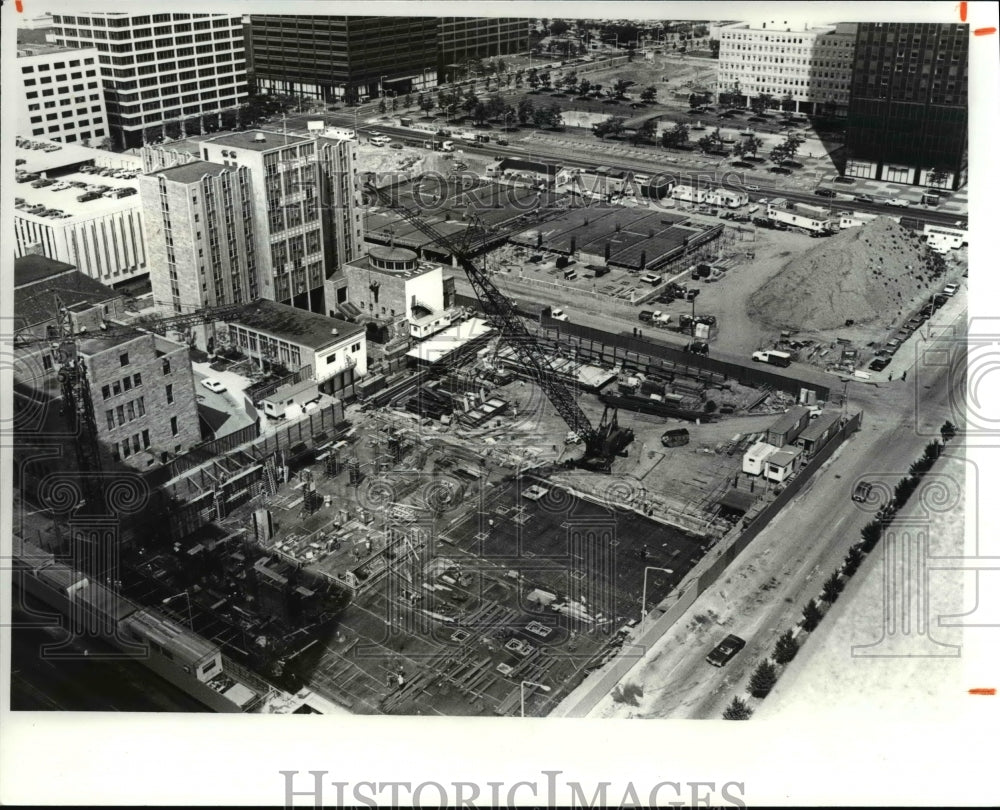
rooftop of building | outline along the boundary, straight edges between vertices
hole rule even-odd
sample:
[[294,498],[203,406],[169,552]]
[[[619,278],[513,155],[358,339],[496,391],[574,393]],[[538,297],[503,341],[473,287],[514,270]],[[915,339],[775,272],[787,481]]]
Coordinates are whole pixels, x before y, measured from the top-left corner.
[[368,255],[378,260],[399,262],[410,261],[415,261],[418,257],[416,251],[405,248],[393,246],[375,245],[371,245],[368,250]]
[[514,158],[506,158],[499,163],[499,168],[501,171],[512,170],[518,170],[529,171],[554,176],[559,172],[560,167],[556,165]]
[[52,262],[52,271],[45,275],[46,271],[38,260],[45,257],[27,256],[15,260],[14,312],[16,321],[24,328],[55,319],[55,294],[64,306],[72,310],[91,305],[96,306],[118,297],[118,293],[72,267],[60,262]]
[[159,170],[151,173],[160,175],[173,182],[188,184],[199,183],[206,175],[217,176],[232,169],[223,165],[203,160],[199,160]]
[[826,410],[811,422],[803,431],[799,437],[800,440],[815,441],[819,439],[825,431],[837,423],[841,416],[840,411],[830,410]]
[[30,137],[18,136],[15,140],[15,159],[25,161],[16,165],[17,169],[29,172],[52,171],[64,168],[68,169],[85,164],[141,169],[142,165],[141,159],[132,155],[115,153],[78,144],[57,142],[34,136]]
[[30,254],[15,259],[15,272],[14,285],[16,290],[35,284],[41,281],[72,272],[76,269],[74,265],[41,255]]
[[818,34],[831,32],[837,27],[837,23],[811,23],[807,20],[797,19],[773,19],[771,20],[757,20],[743,21],[724,26],[722,30],[770,31],[778,33],[799,33]]
[[407,269],[386,269],[375,265],[368,259],[377,247],[381,251],[394,251],[382,260],[407,261],[403,253],[411,254],[411,259],[414,252],[404,248],[373,245],[369,244],[369,251],[363,255],[347,263],[345,267],[355,268],[389,277],[407,279],[416,277],[435,270],[444,269],[443,265],[432,261],[416,258],[414,267]]
[[312,139],[296,135],[289,135],[282,132],[269,131],[261,129],[256,129],[239,132],[232,132],[210,137],[203,139],[204,142],[235,148],[263,152],[308,142]]
[[769,428],[769,430],[779,433],[783,432],[796,426],[802,418],[808,415],[809,409],[804,406],[794,406],[785,413],[780,416]]
[[37,56],[41,56],[66,52],[88,50],[97,50],[92,46],[85,48],[69,47],[45,42],[47,43],[19,43],[17,49],[17,58],[23,58]]
[[342,341],[347,337],[365,333],[363,326],[272,301],[261,299],[248,306],[244,313],[230,322],[293,343],[319,350]]
[[[129,180],[71,171],[60,173],[46,172],[47,178],[67,183],[76,182],[84,183],[88,186],[106,186],[110,189],[133,188],[137,192],[129,196],[117,197],[102,196],[83,202],[78,198],[87,193],[85,188],[73,186],[55,191],[53,186],[33,188],[30,182],[15,184],[15,216],[46,224],[54,227],[139,207],[138,179]],[[42,211],[56,212],[67,216],[43,215]]]

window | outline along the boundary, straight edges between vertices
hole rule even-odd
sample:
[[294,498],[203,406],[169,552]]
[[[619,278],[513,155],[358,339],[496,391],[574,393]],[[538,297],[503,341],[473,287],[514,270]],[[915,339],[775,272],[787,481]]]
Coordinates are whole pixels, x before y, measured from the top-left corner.
[[173,387],[171,383],[166,386],[166,399],[168,404],[172,404],[174,400],[173,393]]
[[116,408],[117,421],[119,426],[125,423],[125,414],[123,405],[118,405]]
[[169,375],[171,372],[171,366],[169,358],[163,358],[162,363],[163,375]]
[[129,365],[129,356],[127,352],[123,352],[119,357],[120,361],[120,365],[123,367]]
[[170,424],[172,435],[176,436],[178,433],[177,417],[173,416],[170,420]]
[[114,395],[117,396],[121,394],[121,387],[120,382],[116,382],[112,384],[112,390]]
[[103,399],[108,399],[111,394],[111,390],[109,385],[104,385],[101,390]]
[[148,449],[150,446],[150,440],[148,428],[142,431],[142,445],[143,449]]
[[122,379],[123,391],[127,391],[131,390],[132,386],[131,380],[128,376]]
[[127,458],[130,454],[130,443],[127,438],[121,442],[122,454],[122,458]]
[[135,405],[134,401],[129,401],[126,405],[126,410],[128,421],[132,422],[136,418]]
[[133,386],[138,387],[142,385],[142,379],[140,373],[133,374]]
[[144,398],[140,397],[136,402],[137,412],[139,417],[145,416]]
[[112,408],[106,411],[107,426],[109,430],[114,429],[115,425],[114,412]]

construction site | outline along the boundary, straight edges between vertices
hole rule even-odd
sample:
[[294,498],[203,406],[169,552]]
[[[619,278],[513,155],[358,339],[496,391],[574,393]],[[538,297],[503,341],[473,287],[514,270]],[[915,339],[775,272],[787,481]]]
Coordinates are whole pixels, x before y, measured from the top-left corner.
[[[372,256],[405,280],[423,272],[399,243],[457,265],[475,294],[447,328],[414,345],[404,365],[356,381],[310,410],[297,405],[272,426],[253,407],[282,381],[264,386],[227,371],[256,418],[251,424],[165,460],[147,476],[151,492],[142,520],[122,534],[116,583],[132,600],[155,606],[291,692],[304,687],[355,713],[478,715],[547,714],[590,673],[612,661],[647,622],[716,573],[715,556],[738,541],[742,531],[857,428],[822,375],[711,358],[659,343],[574,325],[521,319],[518,305],[500,292],[474,255],[508,232],[451,214],[420,216],[384,189],[367,188],[391,221],[390,250]],[[97,472],[108,461],[96,438],[93,392],[85,364],[71,361],[62,369],[62,390],[80,439],[75,442],[79,470]],[[260,327],[265,306],[248,313],[229,310],[143,322],[146,329],[165,334],[222,320]],[[638,238],[647,212],[603,213],[604,229]],[[546,212],[557,229],[587,227],[576,213]],[[23,473],[42,492],[52,465]],[[60,333],[66,346],[78,330],[68,321]],[[81,532],[71,526],[71,538],[49,538],[78,544]],[[684,217],[672,217],[665,233],[684,225]],[[288,379],[296,392],[301,386],[298,372]],[[681,236],[663,247],[685,247]]]

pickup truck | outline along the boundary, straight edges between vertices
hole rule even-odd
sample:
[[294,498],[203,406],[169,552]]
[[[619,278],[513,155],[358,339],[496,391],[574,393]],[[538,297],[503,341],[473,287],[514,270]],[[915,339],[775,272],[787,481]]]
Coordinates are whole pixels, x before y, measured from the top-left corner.
[[757,351],[752,353],[752,360],[756,362],[761,362],[782,367],[786,367],[790,365],[791,357],[788,353],[779,351],[772,350],[770,351]]

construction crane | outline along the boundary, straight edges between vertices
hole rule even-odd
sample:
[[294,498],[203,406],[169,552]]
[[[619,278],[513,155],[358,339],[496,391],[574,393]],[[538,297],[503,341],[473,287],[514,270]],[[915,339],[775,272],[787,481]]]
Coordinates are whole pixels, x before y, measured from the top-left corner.
[[537,382],[566,424],[585,443],[585,453],[579,464],[587,468],[607,470],[616,456],[621,455],[634,438],[633,430],[618,426],[617,410],[605,409],[600,425],[595,427],[580,407],[574,394],[557,375],[537,339],[527,328],[510,300],[493,284],[488,275],[471,260],[465,246],[477,241],[470,225],[463,243],[442,233],[404,206],[388,190],[377,188],[370,179],[365,189],[384,205],[394,211],[436,244],[447,250],[462,267],[483,309],[501,330],[503,338],[514,350],[518,358]]
[[171,330],[178,330],[197,324],[220,320],[246,311],[250,304],[229,305],[207,308],[196,312],[161,318],[148,317],[137,320],[134,324],[102,324],[98,331],[74,330],[72,314],[59,297],[58,292],[54,292],[55,324],[48,326],[46,338],[28,337],[15,333],[14,348],[25,348],[35,345],[49,344],[53,351],[54,364],[58,367],[57,375],[63,400],[62,413],[73,436],[80,482],[87,504],[99,501],[100,474],[102,466],[98,431],[85,361],[78,350],[78,341],[85,339],[112,340],[125,336],[138,335],[144,330],[161,334]]

